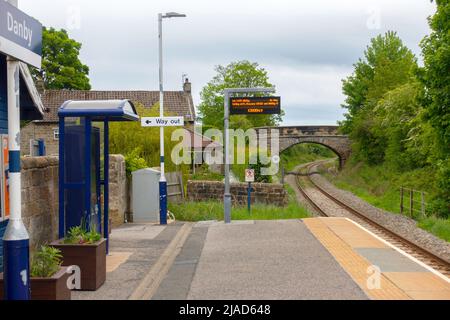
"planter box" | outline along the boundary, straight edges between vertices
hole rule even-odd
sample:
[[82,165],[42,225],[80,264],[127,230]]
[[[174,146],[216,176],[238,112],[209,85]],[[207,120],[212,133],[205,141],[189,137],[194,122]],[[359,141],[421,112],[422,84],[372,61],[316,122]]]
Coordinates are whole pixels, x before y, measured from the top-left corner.
[[[67,281],[70,275],[66,272],[68,267],[61,267],[59,271],[56,274],[49,278],[38,278],[34,277],[30,278],[31,298],[33,300],[71,300],[71,290],[67,286]],[[3,272],[0,276],[0,300],[4,300],[3,284],[4,286],[3,277]]]
[[103,239],[93,244],[64,244],[61,240],[53,242],[51,245],[61,251],[63,263],[64,266],[68,266],[75,265],[80,267],[81,273],[81,290],[96,290],[106,281],[106,239]]

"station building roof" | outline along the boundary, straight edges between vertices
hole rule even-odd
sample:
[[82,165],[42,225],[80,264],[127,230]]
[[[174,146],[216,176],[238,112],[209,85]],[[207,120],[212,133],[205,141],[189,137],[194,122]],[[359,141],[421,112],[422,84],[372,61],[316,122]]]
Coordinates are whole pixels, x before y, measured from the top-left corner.
[[[118,91],[76,90],[45,90],[41,95],[42,101],[46,109],[43,119],[44,122],[58,122],[58,108],[66,101],[71,100],[75,101],[94,100],[130,100],[134,104],[140,103],[146,108],[152,108],[155,104],[159,102],[159,91]],[[195,111],[191,94],[190,92],[180,91],[164,91],[164,106],[165,112],[175,116],[183,116],[186,122],[194,122],[195,118]]]

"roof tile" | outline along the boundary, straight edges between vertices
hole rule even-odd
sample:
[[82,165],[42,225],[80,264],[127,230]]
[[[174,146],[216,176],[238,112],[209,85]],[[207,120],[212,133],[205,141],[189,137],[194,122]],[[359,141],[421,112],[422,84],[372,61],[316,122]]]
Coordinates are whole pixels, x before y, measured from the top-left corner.
[[[135,103],[140,103],[146,108],[150,108],[159,102],[159,91],[93,91],[71,90],[45,90],[41,97],[43,103],[47,110],[42,121],[59,121],[57,113],[60,106],[67,100],[103,100],[128,99]],[[191,94],[183,91],[164,91],[164,105],[165,111],[173,115],[185,117],[186,122],[195,120],[195,111]]]

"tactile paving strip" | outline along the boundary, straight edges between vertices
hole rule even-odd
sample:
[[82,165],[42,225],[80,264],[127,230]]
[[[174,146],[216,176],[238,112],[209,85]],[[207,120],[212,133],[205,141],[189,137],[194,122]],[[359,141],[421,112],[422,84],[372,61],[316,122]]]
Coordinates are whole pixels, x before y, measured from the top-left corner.
[[[303,219],[303,221],[308,228],[315,236],[335,258],[338,262],[361,288],[366,293],[369,298],[376,300],[404,300],[411,299],[407,294],[395,285],[386,277],[380,273],[379,283],[378,287],[372,288],[373,271],[371,263],[354,251],[352,247],[335,234],[320,218],[310,218],[308,219]],[[335,221],[342,227],[343,221]],[[347,236],[351,238],[351,234],[347,233]],[[376,243],[378,248],[381,246]],[[359,234],[356,238],[360,238]]]

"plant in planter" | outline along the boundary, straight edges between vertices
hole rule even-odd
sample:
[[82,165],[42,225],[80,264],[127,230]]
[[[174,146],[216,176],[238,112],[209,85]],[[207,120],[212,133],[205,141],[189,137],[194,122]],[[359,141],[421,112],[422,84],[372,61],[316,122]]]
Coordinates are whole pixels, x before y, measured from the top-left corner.
[[63,242],[66,244],[93,244],[101,240],[102,237],[101,234],[96,231],[95,232],[93,227],[88,233],[82,226],[77,226],[79,227],[74,227],[69,230],[68,235],[64,238]]
[[64,266],[70,266],[74,265],[79,267],[81,272],[81,290],[96,290],[106,281],[106,239],[102,238],[101,234],[95,231],[95,226],[93,224],[88,232],[83,223],[81,226],[71,228],[65,238],[52,243],[53,246],[61,250]]
[[[62,259],[61,251],[53,247],[44,245],[34,254],[31,265],[30,276],[31,299],[36,300],[71,300],[71,291],[67,285],[67,281],[70,275],[67,272],[67,267],[62,267]],[[1,286],[3,287],[3,274],[0,277]],[[3,291],[0,291],[0,298],[3,299]]]

